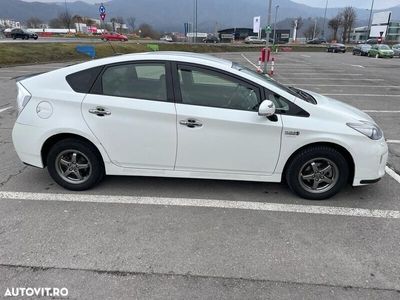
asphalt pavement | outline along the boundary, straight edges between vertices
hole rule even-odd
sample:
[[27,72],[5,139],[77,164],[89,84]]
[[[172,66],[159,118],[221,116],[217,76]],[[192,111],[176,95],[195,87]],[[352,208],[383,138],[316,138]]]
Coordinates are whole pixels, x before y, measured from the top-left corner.
[[[89,191],[74,193],[64,190],[55,184],[45,170],[24,166],[19,160],[12,146],[11,132],[16,116],[15,102],[16,90],[13,77],[58,68],[66,64],[51,64],[0,68],[0,209],[0,298],[12,287],[43,287],[68,288],[68,299],[399,299],[400,295],[400,185],[397,173],[386,176],[376,185],[346,189],[332,199],[325,201],[307,201],[294,196],[285,185],[265,183],[140,177],[107,177],[101,185]],[[378,122],[390,143],[389,167],[400,174],[400,79],[397,73],[400,67],[400,59],[378,59],[331,53],[288,53],[276,54],[275,78],[283,83],[315,91],[343,101],[367,112]],[[225,53],[216,55],[253,67],[258,60],[258,53]]]

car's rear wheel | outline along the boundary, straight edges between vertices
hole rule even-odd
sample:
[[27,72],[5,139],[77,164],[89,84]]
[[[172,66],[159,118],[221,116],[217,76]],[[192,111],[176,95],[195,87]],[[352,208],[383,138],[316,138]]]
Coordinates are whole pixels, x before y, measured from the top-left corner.
[[286,179],[289,186],[292,191],[301,197],[312,200],[323,200],[331,197],[340,191],[347,183],[349,175],[349,167],[347,162],[343,155],[333,148],[322,146],[314,146],[305,149],[296,154],[291,161],[287,168],[286,175]]
[[66,139],[58,142],[51,148],[47,156],[47,165],[50,176],[61,186],[67,189],[77,191],[86,190],[93,187],[101,181],[105,175],[104,166],[101,156],[97,149],[89,143],[74,139]]

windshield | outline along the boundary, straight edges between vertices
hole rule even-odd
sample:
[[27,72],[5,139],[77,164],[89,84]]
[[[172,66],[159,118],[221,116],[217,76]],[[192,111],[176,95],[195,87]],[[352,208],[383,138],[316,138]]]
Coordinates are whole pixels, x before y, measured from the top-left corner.
[[309,94],[301,90],[294,87],[288,86],[286,86],[278,82],[272,78],[270,76],[258,73],[257,72],[252,70],[237,63],[233,63],[232,68],[233,68],[247,74],[262,80],[298,98],[310,103],[317,104],[316,100]]
[[390,47],[387,45],[381,45],[379,48],[382,50],[390,50]]

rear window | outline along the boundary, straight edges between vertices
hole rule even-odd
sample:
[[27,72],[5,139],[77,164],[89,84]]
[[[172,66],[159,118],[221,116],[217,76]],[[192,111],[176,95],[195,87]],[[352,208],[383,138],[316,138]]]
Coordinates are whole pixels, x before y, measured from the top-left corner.
[[75,92],[82,93],[89,93],[90,90],[101,71],[103,67],[101,66],[85,70],[75,73],[71,74],[66,77],[66,79],[68,83]]

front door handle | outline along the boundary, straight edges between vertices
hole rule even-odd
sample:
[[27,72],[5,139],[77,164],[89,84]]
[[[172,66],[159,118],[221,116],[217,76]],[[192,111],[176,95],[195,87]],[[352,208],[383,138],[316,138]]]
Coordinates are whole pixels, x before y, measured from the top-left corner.
[[181,125],[182,125],[186,126],[190,128],[201,127],[203,126],[200,122],[194,119],[188,119],[186,120],[182,120],[178,123]]
[[101,117],[111,115],[111,112],[102,107],[97,107],[93,109],[89,109],[89,113],[94,114]]

